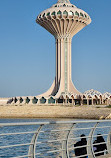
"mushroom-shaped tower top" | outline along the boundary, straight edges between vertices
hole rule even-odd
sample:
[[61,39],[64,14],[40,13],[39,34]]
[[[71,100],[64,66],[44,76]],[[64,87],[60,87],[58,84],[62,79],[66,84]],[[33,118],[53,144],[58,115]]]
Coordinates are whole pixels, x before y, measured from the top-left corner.
[[71,4],[69,0],[57,0],[59,1],[50,8],[45,10],[37,16],[36,22],[46,29],[47,30],[53,35],[54,35],[56,39],[56,37],[66,35],[66,34],[72,37],[78,32],[86,26],[91,23],[91,19],[89,15],[84,11],[76,7],[75,5]]

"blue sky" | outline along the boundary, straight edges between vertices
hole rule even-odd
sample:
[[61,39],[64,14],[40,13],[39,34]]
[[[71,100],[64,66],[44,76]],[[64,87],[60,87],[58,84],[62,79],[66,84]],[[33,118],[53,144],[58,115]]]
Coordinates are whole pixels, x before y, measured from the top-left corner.
[[[0,0],[0,97],[22,96],[26,96],[37,95],[47,90],[51,85],[54,79],[55,75],[55,40],[53,36],[35,22],[37,15],[42,11],[48,8],[58,1],[56,0],[4,0]],[[103,93],[107,91],[111,93],[111,19],[111,0],[71,0],[71,2],[88,13],[92,19],[92,23],[77,34],[73,37],[72,44],[72,79],[76,87],[79,91],[83,92],[90,89],[94,89],[99,91]]]

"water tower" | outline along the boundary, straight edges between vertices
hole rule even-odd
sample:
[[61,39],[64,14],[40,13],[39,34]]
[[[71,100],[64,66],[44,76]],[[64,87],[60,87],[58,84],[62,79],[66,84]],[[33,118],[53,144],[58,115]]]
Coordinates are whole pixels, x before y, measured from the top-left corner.
[[91,23],[91,19],[89,15],[84,11],[76,7],[75,5],[71,4],[69,0],[58,0],[58,2],[51,7],[52,8],[47,9],[38,15],[36,22],[43,27],[48,31],[55,37],[56,45],[56,72],[55,79],[51,87],[46,93],[40,95],[43,96],[55,96],[53,97],[58,98],[62,95],[60,94],[67,94],[81,95],[81,94],[75,87],[72,81],[71,74],[71,45],[73,36],[75,35],[86,26],[90,24]]

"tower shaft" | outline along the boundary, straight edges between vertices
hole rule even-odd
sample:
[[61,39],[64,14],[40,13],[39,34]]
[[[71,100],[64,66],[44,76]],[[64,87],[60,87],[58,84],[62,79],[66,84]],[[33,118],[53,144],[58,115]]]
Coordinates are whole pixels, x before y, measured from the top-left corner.
[[72,83],[71,74],[71,46],[72,38],[69,36],[64,36],[62,37],[57,37],[56,40],[56,78],[55,93],[57,93],[58,91],[59,94],[63,92],[69,93],[70,92],[77,94],[80,94],[76,89]]

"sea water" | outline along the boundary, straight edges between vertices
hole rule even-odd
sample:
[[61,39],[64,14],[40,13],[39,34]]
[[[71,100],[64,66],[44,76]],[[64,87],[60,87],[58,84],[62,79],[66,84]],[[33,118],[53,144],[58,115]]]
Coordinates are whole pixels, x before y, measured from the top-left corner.
[[[47,132],[41,133],[39,134],[38,141],[40,142],[44,142],[44,143],[36,145],[36,153],[41,152],[42,152],[42,155],[36,157],[39,158],[56,158],[61,157],[61,152],[55,153],[46,154],[46,151],[58,150],[62,148],[61,142],[57,142],[45,143],[46,142],[49,140],[66,139],[65,138],[67,132],[65,131],[64,130],[70,128],[71,126],[71,124],[61,124],[57,125],[46,125],[42,128],[42,132],[43,131],[49,130]],[[33,134],[25,134],[21,135],[12,135],[0,136],[0,146],[5,146],[17,144],[23,144],[30,143],[33,136]],[[8,158],[26,155],[28,155],[29,146],[22,146],[18,147],[15,147],[0,149],[0,158]],[[26,132],[37,131],[39,125],[31,125],[29,126],[18,126],[0,127],[0,134],[5,133],[13,133]],[[71,120],[72,122],[72,119],[0,119],[0,123],[15,123],[20,122],[18,123],[27,122],[38,122],[57,121],[64,121],[68,120],[69,121]],[[90,130],[78,130],[76,131],[72,131],[70,134],[70,138],[80,137],[81,134],[86,134],[84,135],[88,136],[90,132]],[[105,129],[100,129],[102,128],[95,130],[95,135],[98,134],[108,134],[108,133],[110,129],[109,128]],[[85,123],[81,124],[77,124],[76,127],[79,128],[90,127],[94,127],[94,124],[96,123]],[[68,145],[69,148],[73,148],[77,140],[71,140]],[[72,149],[69,154],[70,154],[70,157],[74,157],[74,150]],[[103,124],[103,123],[99,126],[103,126],[103,125],[107,126],[111,126],[111,123],[107,123]],[[50,130],[61,130],[63,131],[57,132],[52,132],[51,134]],[[105,141],[107,140],[107,136],[104,136]]]

